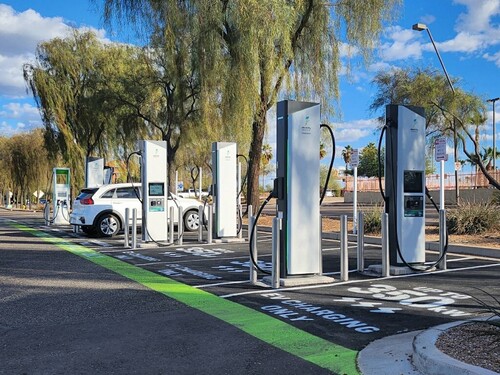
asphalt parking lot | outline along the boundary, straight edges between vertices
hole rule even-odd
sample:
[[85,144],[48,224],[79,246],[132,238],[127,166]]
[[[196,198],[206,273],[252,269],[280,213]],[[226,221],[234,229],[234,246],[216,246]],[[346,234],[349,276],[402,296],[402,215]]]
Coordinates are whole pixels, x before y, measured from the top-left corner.
[[[253,286],[249,282],[249,268],[248,243],[197,243],[197,234],[185,234],[183,245],[163,246],[149,245],[134,249],[123,248],[123,235],[112,239],[92,239],[81,233],[73,233],[70,227],[46,227],[37,215],[2,211],[2,225],[18,229],[69,252],[142,284],[196,310],[220,319],[234,328],[244,331],[271,345],[308,361],[307,357],[298,355],[292,339],[276,344],[273,340],[279,341],[279,329],[270,340],[254,332],[261,316],[279,327],[292,327],[295,335],[304,333],[318,342],[333,344],[340,355],[351,357],[346,363],[328,367],[321,365],[321,360],[309,360],[314,364],[336,373],[353,373],[352,356],[376,339],[401,333],[424,329],[448,322],[483,316],[484,311],[470,295],[486,298],[481,289],[500,299],[498,273],[500,266],[500,251],[492,249],[488,256],[463,255],[450,250],[447,270],[383,278],[356,272],[356,243],[349,242],[349,281],[339,282],[340,264],[339,240],[322,238],[323,258],[323,273],[336,279],[332,284],[273,289],[262,283]],[[259,263],[262,268],[271,270],[271,232],[262,230],[258,234]],[[381,249],[379,245],[367,244],[365,248],[365,266],[381,263]],[[248,318],[243,323],[226,315],[227,310],[235,307],[234,315],[244,315]],[[437,253],[426,252],[426,261],[431,262],[437,259]]]

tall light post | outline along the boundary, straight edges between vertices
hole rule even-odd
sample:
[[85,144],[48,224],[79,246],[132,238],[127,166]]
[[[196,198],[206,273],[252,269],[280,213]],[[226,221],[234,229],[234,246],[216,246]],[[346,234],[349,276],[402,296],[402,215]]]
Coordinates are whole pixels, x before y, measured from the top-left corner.
[[[412,30],[421,31],[426,30],[433,46],[442,68],[453,95],[455,95],[455,90],[451,80],[450,79],[442,59],[433,38],[429,28],[425,24],[421,23],[417,23],[412,26]],[[457,135],[456,122],[454,117],[453,120],[453,135],[454,151],[455,173],[455,190],[456,204],[459,205],[459,192],[458,175],[457,164],[458,160],[457,143]]]
[[499,100],[500,98],[500,97],[496,97],[498,98],[493,98],[486,101],[492,103],[493,116],[492,114],[493,130],[493,170],[496,174],[496,133],[495,114],[495,102]]

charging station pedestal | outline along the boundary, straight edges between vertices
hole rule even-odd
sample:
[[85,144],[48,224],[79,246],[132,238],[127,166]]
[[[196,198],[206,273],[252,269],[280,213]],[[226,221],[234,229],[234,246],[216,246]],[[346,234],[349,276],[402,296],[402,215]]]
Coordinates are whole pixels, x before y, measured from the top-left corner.
[[53,201],[52,199],[54,217],[52,223],[56,225],[62,225],[69,224],[70,198],[70,168],[57,168],[57,167],[53,169]]
[[[424,109],[420,107],[396,105],[387,105],[386,110],[386,122],[385,185],[386,205],[385,209],[389,219],[389,257],[391,266],[403,266],[405,262],[411,265],[423,264],[425,260],[425,126]],[[401,257],[398,251],[398,245],[401,253]]]
[[164,241],[168,239],[168,224],[167,209],[168,189],[167,166],[167,148],[166,141],[154,141],[144,140],[140,142],[141,158],[142,205],[142,241],[147,242],[160,241]]
[[212,164],[213,180],[212,192],[214,200],[214,213],[215,217],[213,229],[213,234],[214,238],[228,238],[237,236],[237,147],[236,143],[230,142],[214,142],[212,145]]
[[321,276],[322,270],[320,207],[320,151],[320,104],[285,100],[277,103],[277,176],[275,183],[278,211],[283,213],[282,226],[280,233],[280,283],[285,286],[293,285],[293,279],[302,279],[301,285],[333,282],[332,278]]

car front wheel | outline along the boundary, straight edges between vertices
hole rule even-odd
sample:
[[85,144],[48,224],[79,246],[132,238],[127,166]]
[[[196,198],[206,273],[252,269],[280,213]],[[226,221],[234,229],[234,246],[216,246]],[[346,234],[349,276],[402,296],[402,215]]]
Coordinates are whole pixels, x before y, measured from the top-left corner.
[[184,216],[184,227],[186,231],[197,231],[199,227],[199,216],[197,211],[195,210],[189,210]]
[[97,230],[98,234],[104,237],[111,237],[115,235],[119,232],[120,228],[120,223],[118,219],[115,215],[111,214],[105,214],[98,219],[97,226]]

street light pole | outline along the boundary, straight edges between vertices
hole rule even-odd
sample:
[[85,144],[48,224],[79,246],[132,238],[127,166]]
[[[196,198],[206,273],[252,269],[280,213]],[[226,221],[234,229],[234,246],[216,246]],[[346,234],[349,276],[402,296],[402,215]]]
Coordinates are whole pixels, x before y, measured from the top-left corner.
[[[429,28],[425,24],[421,23],[417,23],[412,26],[412,30],[421,31],[426,30],[440,63],[448,83],[454,96],[455,96],[455,90],[451,80],[450,79],[442,59],[433,38]],[[453,142],[454,146],[455,178],[455,192],[456,204],[459,205],[459,192],[458,171],[457,167],[458,157],[458,148],[457,135],[456,120],[453,116]]]
[[487,102],[491,102],[492,104],[493,116],[492,114],[493,130],[493,170],[496,177],[496,132],[495,113],[495,102],[499,100],[500,98],[500,97],[499,97],[487,100]]

